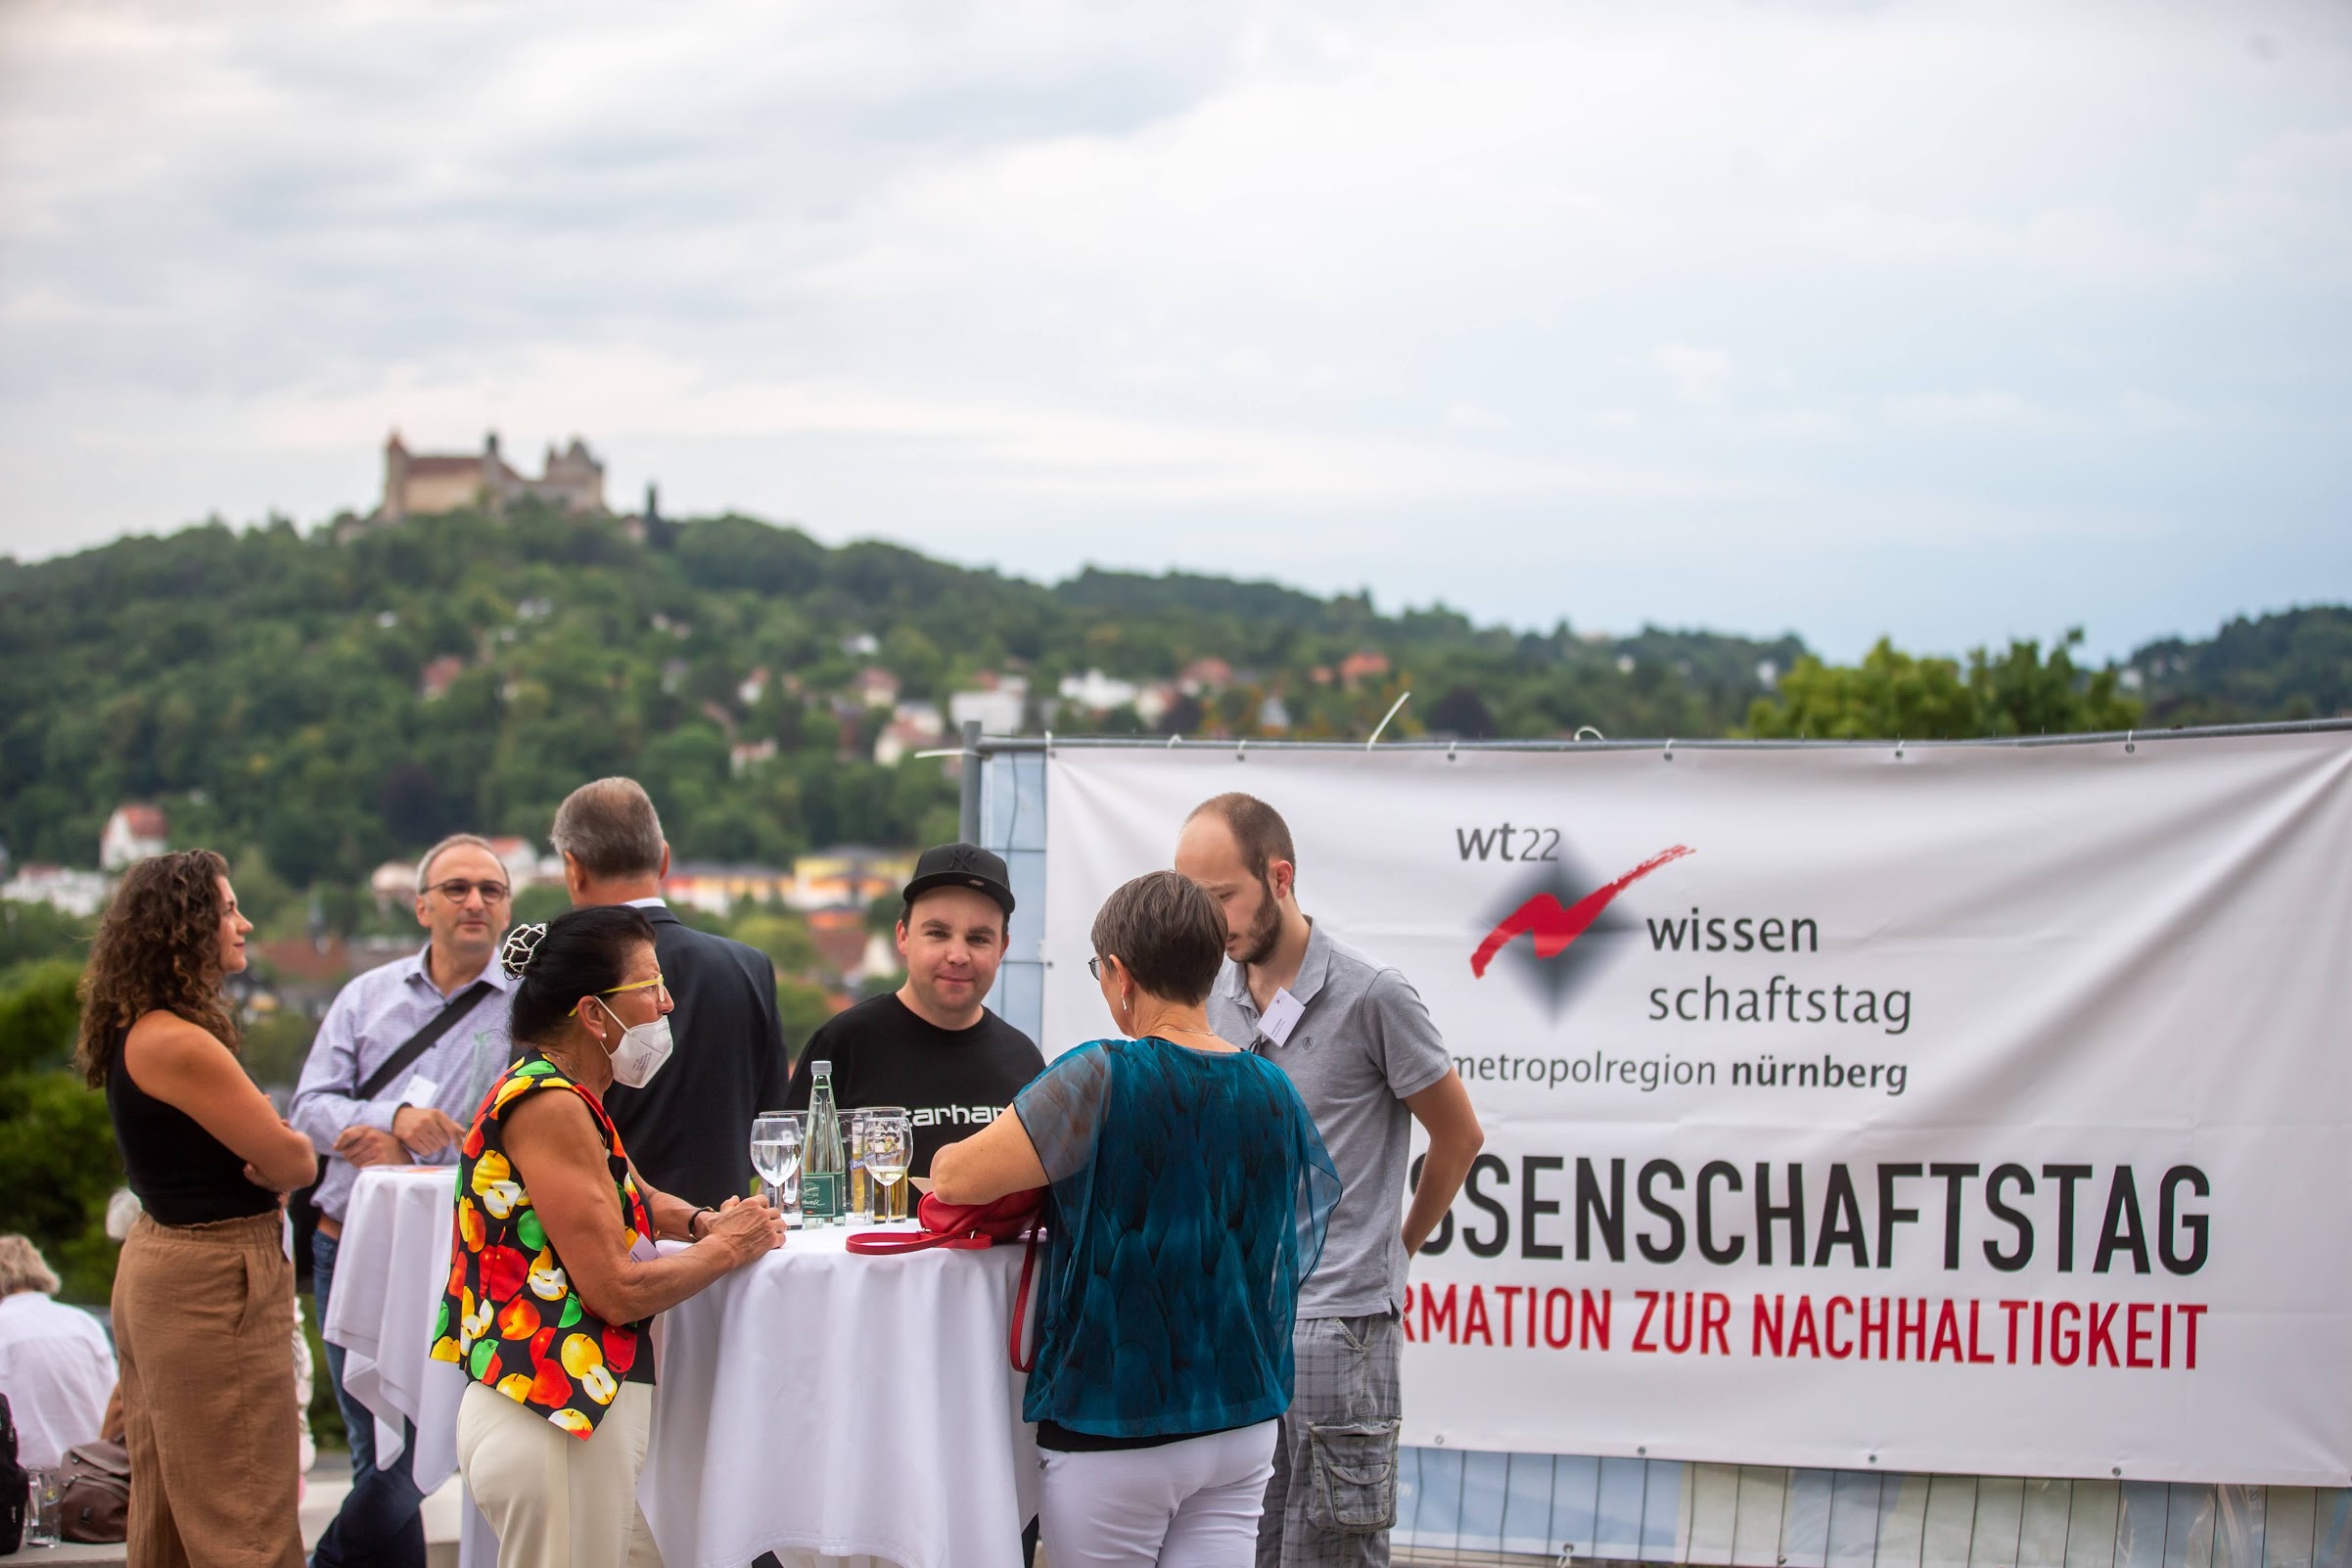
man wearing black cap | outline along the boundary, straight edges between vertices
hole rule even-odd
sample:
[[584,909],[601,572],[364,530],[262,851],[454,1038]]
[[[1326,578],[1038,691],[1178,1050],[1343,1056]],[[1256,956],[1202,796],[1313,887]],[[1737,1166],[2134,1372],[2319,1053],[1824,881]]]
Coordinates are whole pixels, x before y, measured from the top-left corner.
[[909,1176],[927,1180],[935,1153],[991,1122],[1045,1065],[1037,1044],[983,1005],[1002,959],[1013,899],[1003,859],[981,847],[960,843],[927,849],[905,890],[896,937],[908,976],[899,991],[862,1001],[834,1017],[810,1035],[791,1080],[786,1108],[806,1109],[811,1094],[811,1062],[829,1060],[837,1104],[843,1111],[865,1106],[905,1107],[914,1128]]

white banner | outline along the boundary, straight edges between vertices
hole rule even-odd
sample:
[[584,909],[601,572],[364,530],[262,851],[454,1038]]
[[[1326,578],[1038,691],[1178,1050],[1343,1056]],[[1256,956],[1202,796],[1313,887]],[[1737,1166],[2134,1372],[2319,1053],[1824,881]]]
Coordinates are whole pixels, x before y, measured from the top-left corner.
[[1483,1449],[1849,1468],[2336,1486],[2352,1483],[2352,735],[2329,733],[2064,746],[1510,753],[1057,750],[1048,764],[1045,1047],[1050,1055],[1111,1028],[1084,966],[1092,912],[1118,882],[1166,863],[1191,806],[1236,788],[1274,804],[1295,833],[1301,906],[1338,936],[1404,971],[1428,1001],[1483,1118],[1486,1149],[1449,1222],[1412,1267],[1406,1360],[1407,1442]]

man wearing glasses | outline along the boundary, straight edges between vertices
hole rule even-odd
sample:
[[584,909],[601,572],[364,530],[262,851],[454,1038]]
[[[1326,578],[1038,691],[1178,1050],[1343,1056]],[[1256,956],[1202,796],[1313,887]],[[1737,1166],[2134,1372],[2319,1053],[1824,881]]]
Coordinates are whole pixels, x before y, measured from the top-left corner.
[[[319,1216],[310,1246],[317,1320],[325,1321],[345,1215],[359,1167],[378,1164],[452,1163],[488,1076],[509,1058],[507,977],[492,957],[510,922],[511,891],[503,866],[484,839],[459,833],[434,846],[419,862],[415,915],[430,937],[420,953],[355,977],[339,993],[322,1022],[287,1114],[291,1124],[309,1136],[324,1158],[312,1198]],[[412,1442],[382,1470],[375,1465],[374,1415],[344,1390],[344,1350],[329,1343],[326,1356],[351,1453],[353,1487],[314,1551],[314,1568],[426,1568],[427,1551],[419,1493],[410,1477]]]

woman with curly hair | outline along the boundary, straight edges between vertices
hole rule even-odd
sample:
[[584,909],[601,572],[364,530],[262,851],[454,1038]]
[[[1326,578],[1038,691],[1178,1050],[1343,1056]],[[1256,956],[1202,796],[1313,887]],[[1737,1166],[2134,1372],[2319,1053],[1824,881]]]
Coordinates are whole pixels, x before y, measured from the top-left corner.
[[285,1124],[238,1062],[239,1030],[221,989],[226,976],[246,968],[244,919],[219,854],[201,849],[149,858],[126,872],[104,916],[81,983],[76,1063],[92,1086],[104,1088],[129,1185],[145,1208],[122,1248],[112,1300],[132,1479],[127,1541],[129,1568],[300,1568],[299,1420],[285,1328],[293,1311],[294,1275],[282,1243],[282,1194],[312,1179],[317,1155],[307,1137]]

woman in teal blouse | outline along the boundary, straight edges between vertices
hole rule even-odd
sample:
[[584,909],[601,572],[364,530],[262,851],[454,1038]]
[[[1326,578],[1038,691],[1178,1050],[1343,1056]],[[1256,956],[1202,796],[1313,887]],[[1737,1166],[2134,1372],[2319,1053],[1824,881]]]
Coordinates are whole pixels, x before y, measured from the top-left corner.
[[1096,1568],[1165,1561],[1250,1565],[1278,1416],[1290,1403],[1292,1323],[1298,1286],[1314,1269],[1340,1183],[1311,1117],[1284,1073],[1216,1036],[1203,1011],[1225,948],[1223,916],[1204,891],[1170,871],[1126,883],[1104,903],[1093,924],[1094,973],[1124,1038],[1094,1040],[1062,1054],[989,1129],[939,1153],[932,1172],[942,1201],[976,1204],[1031,1187],[1051,1186],[1035,1359],[1023,1413],[1037,1424],[1043,1473],[1040,1526],[1057,1568]]

